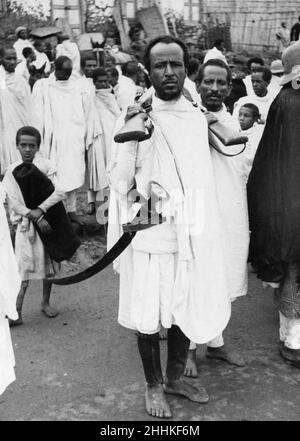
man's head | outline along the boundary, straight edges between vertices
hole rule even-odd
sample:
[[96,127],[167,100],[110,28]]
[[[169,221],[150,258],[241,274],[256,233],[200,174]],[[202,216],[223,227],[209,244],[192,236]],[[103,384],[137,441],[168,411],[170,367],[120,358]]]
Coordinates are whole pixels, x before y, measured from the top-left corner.
[[4,68],[8,73],[14,73],[17,65],[17,57],[15,49],[11,47],[6,47],[8,48],[1,48],[0,53],[0,61]]
[[223,103],[231,91],[231,84],[232,78],[230,69],[222,60],[216,59],[211,59],[200,67],[196,80],[196,84],[197,90],[201,97],[202,103],[209,111],[216,112],[222,109]]
[[238,117],[241,129],[243,130],[247,130],[253,126],[255,122],[259,121],[260,115],[259,110],[257,106],[251,103],[246,103],[240,108],[239,113],[239,117]]
[[61,56],[56,59],[54,64],[55,68],[55,74],[56,80],[61,81],[65,81],[69,79],[72,73],[73,67],[72,60],[65,56]]
[[146,49],[144,64],[150,75],[151,82],[156,91],[157,96],[163,100],[167,101],[175,99],[180,96],[182,92],[189,60],[188,52],[186,47],[182,41],[171,36],[165,36],[163,37],[159,37],[151,41]]
[[30,126],[26,126],[21,128],[17,131],[16,138],[16,142],[17,148],[20,153],[23,162],[32,162],[36,154],[39,149],[41,142],[41,137],[40,132],[35,128]]
[[261,67],[265,65],[264,60],[260,57],[251,57],[247,62],[247,66],[248,70],[250,73],[255,69],[259,67]]
[[197,59],[193,58],[191,58],[188,64],[187,75],[190,80],[195,81],[195,79],[196,79],[199,67],[199,62]]
[[254,70],[253,71],[251,75],[251,80],[253,88],[254,91],[257,96],[262,97],[266,96],[268,92],[268,87],[270,83],[272,76],[271,70],[266,67],[259,67]]
[[222,52],[224,52],[226,48],[225,45],[225,41],[222,39],[217,39],[214,43],[214,47],[215,47]]
[[26,27],[21,26],[17,28],[15,32],[17,38],[19,38],[23,40],[27,39],[28,37],[28,32]]
[[29,47],[25,47],[22,52],[23,57],[27,60],[27,61],[32,62],[36,60],[36,56],[34,51],[33,49]]
[[135,83],[137,82],[140,68],[139,67],[137,62],[133,61],[130,61],[122,65],[122,67],[121,67],[123,75],[127,77],[132,79]]
[[106,69],[106,70],[108,77],[108,81],[112,87],[115,87],[117,85],[119,77],[119,73],[117,69],[116,68],[112,68],[110,69]]
[[88,78],[92,78],[94,69],[96,69],[97,65],[97,62],[94,56],[92,55],[84,57],[81,58],[81,70],[84,75]]
[[109,89],[110,86],[108,80],[108,75],[105,69],[101,68],[98,68],[93,71],[92,79],[93,77],[93,82],[95,86],[96,90],[105,89]]
[[40,40],[36,40],[33,45],[34,45],[34,47],[38,52],[43,53],[46,51],[46,43],[44,41]]

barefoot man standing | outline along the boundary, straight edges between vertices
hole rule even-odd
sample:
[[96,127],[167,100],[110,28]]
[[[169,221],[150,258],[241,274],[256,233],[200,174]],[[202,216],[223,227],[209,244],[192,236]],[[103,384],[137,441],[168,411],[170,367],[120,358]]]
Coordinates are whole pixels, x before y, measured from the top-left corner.
[[[146,380],[146,410],[152,417],[169,418],[173,416],[165,394],[181,395],[197,403],[206,403],[209,398],[204,388],[197,388],[182,380],[189,347],[189,340],[202,344],[216,337],[225,329],[230,317],[230,295],[227,285],[226,270],[219,219],[217,197],[211,155],[208,140],[208,128],[205,116],[182,95],[188,60],[187,49],[181,41],[170,36],[164,36],[151,41],[145,53],[145,65],[150,74],[154,92],[150,98],[152,110],[149,114],[155,128],[150,139],[140,142],[133,141],[113,146],[113,158],[109,173],[112,193],[109,226],[109,247],[117,240],[121,224],[132,219],[136,213],[133,192],[153,201],[154,194],[160,201],[151,208],[160,214],[160,222],[137,233],[130,246],[121,256],[117,268],[120,274],[119,324],[138,332],[138,345]],[[165,379],[162,373],[159,344],[159,332],[162,326],[168,329],[168,355]],[[144,110],[136,104],[127,110],[127,119]],[[116,125],[121,128],[124,123],[124,117]]]

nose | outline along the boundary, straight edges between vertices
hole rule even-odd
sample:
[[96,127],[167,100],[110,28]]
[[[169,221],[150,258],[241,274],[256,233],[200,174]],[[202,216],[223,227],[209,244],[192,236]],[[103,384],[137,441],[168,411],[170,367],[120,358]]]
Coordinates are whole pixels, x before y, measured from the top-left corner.
[[211,88],[213,91],[217,91],[218,89],[217,83],[218,82],[214,81],[211,87]]
[[165,74],[169,76],[173,75],[173,70],[171,65],[170,64],[169,62],[166,67],[166,69]]

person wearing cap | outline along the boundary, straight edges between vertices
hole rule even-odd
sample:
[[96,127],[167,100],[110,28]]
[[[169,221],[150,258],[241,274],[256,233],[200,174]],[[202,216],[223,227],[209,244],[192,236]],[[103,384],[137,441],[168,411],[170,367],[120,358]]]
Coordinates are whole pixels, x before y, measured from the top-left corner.
[[17,61],[20,62],[25,60],[25,59],[23,55],[23,49],[27,47],[29,47],[33,49],[33,46],[31,42],[28,38],[28,32],[26,27],[21,26],[16,29],[15,34],[17,38],[17,40],[14,44],[13,46],[16,52],[17,56]]
[[300,152],[299,148],[300,130],[299,120],[300,108],[300,41],[295,43],[284,51],[282,58],[284,69],[284,74],[281,80],[282,89],[271,106],[263,135],[256,154],[248,182],[248,196],[250,228],[251,232],[250,253],[249,259],[257,271],[257,275],[262,281],[276,289],[276,298],[278,302],[280,323],[279,328],[280,345],[279,350],[282,358],[300,369],[300,295],[299,290],[300,256],[300,208],[299,199],[300,177]]
[[276,60],[272,61],[270,68],[272,75],[271,81],[268,88],[270,92],[270,93],[274,95],[274,98],[280,92],[281,88],[280,82],[280,78],[282,77],[284,69],[283,68],[282,61],[278,59],[279,60]]
[[220,39],[219,39],[217,40],[216,40],[212,49],[208,50],[208,51],[205,56],[203,64],[204,63],[205,64],[208,60],[213,59],[219,59],[223,61],[227,66],[228,63],[225,54],[226,49],[224,40]]

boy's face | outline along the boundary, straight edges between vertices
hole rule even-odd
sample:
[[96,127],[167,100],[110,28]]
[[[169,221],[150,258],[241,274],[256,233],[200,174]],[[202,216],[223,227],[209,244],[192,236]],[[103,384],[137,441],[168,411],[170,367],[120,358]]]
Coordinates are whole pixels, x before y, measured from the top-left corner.
[[28,162],[32,162],[39,148],[37,142],[36,138],[33,136],[25,135],[21,135],[19,141],[17,145],[17,149],[18,149],[21,155],[22,161],[28,163]]
[[110,86],[109,87],[108,76],[106,75],[100,75],[95,78],[94,82],[96,90],[104,89],[108,89]]
[[254,118],[251,110],[245,107],[241,107],[240,111],[239,112],[239,117],[238,117],[241,129],[244,130],[246,130],[252,127],[255,121],[255,118]]

